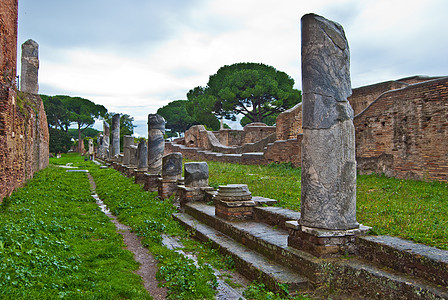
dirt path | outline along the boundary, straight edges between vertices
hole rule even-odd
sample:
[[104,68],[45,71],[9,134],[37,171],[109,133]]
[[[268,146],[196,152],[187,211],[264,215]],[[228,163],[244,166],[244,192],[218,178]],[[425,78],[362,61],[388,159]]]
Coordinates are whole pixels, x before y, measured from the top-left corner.
[[[134,259],[140,263],[140,268],[135,273],[142,277],[144,286],[146,289],[154,299],[159,300],[166,299],[167,293],[167,289],[158,287],[158,281],[156,280],[157,262],[144,246],[143,247],[139,238],[135,234],[131,232],[129,227],[118,222],[117,217],[111,214],[103,202],[95,192],[93,196],[96,200],[96,202],[102,210],[111,220],[115,224],[118,233],[119,233],[123,236],[124,242],[127,246],[126,249],[134,253]],[[90,183],[93,193],[97,187],[90,173],[87,173]]]

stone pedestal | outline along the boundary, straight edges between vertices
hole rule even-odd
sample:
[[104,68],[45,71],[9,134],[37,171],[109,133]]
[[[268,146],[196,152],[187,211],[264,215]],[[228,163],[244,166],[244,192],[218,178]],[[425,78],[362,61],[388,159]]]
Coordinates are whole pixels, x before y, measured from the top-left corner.
[[191,202],[204,201],[208,202],[206,196],[208,192],[210,192],[214,191],[214,187],[187,187],[183,185],[179,185],[178,184],[176,194],[178,200],[179,198],[180,206],[182,207]]
[[208,179],[209,175],[208,164],[205,162],[192,162],[190,163],[184,163],[184,182],[185,186],[181,185],[178,186],[178,190],[177,192],[181,207],[190,202],[199,201],[204,201],[205,191],[214,189],[208,186]]
[[155,192],[158,191],[158,182],[160,178],[161,180],[161,176],[157,174],[154,174],[144,173],[144,189],[147,191]]
[[252,196],[248,189],[247,185],[241,184],[230,184],[232,185],[220,186],[218,192],[215,198],[215,215],[224,219],[232,221],[235,220],[245,220],[253,218],[253,209],[255,205],[255,201],[252,201]]
[[158,188],[159,198],[166,199],[173,195],[177,190],[177,184],[178,180],[181,176],[182,172],[182,154],[178,152],[172,153],[163,157],[162,162],[162,178],[159,182]]
[[135,169],[134,172],[134,177],[135,177],[134,181],[136,184],[145,185],[145,180],[146,176],[145,175],[146,171],[145,170],[141,170]]
[[308,252],[318,257],[337,257],[343,255],[348,255],[356,253],[356,247],[355,242],[356,236],[366,234],[371,228],[360,224],[359,228],[344,230],[332,230],[313,228],[299,225],[298,221],[287,221],[286,226],[289,232],[288,241],[288,246]]

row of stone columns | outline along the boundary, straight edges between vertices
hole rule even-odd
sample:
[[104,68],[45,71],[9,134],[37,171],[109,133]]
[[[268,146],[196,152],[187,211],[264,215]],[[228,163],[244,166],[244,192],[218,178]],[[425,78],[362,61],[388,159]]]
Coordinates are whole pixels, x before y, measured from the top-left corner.
[[[287,222],[289,231],[288,245],[320,256],[329,256],[353,252],[355,237],[368,229],[356,222],[356,171],[353,111],[348,101],[351,91],[349,68],[349,47],[342,26],[317,15],[309,14],[302,17],[302,78],[303,100],[302,120],[303,126],[302,158],[301,219]],[[208,188],[208,179],[200,177],[208,173],[208,167],[203,163],[185,164],[185,184],[179,184],[181,173],[182,157],[180,153],[175,153],[162,158],[164,146],[163,134],[165,127],[164,119],[157,115],[148,115],[148,178],[145,182],[149,189],[154,187],[156,182],[160,197],[166,198],[176,192],[180,200],[181,204],[203,198]],[[251,194],[245,185],[221,186],[215,199],[216,216],[230,220],[252,218],[254,205]],[[114,143],[112,155],[117,155]]]

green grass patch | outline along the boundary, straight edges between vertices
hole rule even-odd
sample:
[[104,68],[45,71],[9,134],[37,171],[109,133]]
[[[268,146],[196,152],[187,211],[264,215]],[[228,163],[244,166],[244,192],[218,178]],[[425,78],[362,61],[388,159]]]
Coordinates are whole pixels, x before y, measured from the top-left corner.
[[124,243],[107,216],[103,214],[91,196],[89,181],[85,173],[67,173],[65,169],[52,166],[35,174],[35,176],[24,188],[16,190],[9,198],[4,199],[0,212],[0,299],[54,299],[58,298],[81,299],[151,299],[141,283],[141,278],[132,272],[139,267],[130,252],[123,249]]
[[[360,175],[357,179],[357,218],[360,223],[373,227],[371,234],[395,236],[443,249],[448,250],[448,184],[436,182],[426,182],[411,180],[404,180],[375,175]],[[265,166],[241,165],[226,163],[208,162],[210,175],[209,181],[211,186],[217,187],[221,185],[236,183],[247,184],[253,195],[266,197],[278,200],[278,206],[286,207],[293,210],[300,211],[300,197],[301,183],[300,168],[294,168],[288,164],[272,165]]]
[[121,222],[131,227],[136,234],[142,237],[142,242],[159,261],[157,277],[168,290],[168,298],[173,299],[215,299],[217,281],[212,269],[204,259],[199,259],[199,266],[195,265],[193,261],[162,245],[162,234],[181,237],[184,242],[188,241],[188,250],[197,253],[202,253],[204,257],[210,257],[217,253],[209,247],[202,246],[192,250],[193,241],[188,238],[189,234],[173,219],[172,215],[176,210],[171,201],[158,199],[157,194],[144,191],[141,186],[133,183],[133,179],[127,178],[112,169],[106,169],[92,168],[91,171],[97,186],[96,190],[101,199],[107,204],[112,213],[116,215]]

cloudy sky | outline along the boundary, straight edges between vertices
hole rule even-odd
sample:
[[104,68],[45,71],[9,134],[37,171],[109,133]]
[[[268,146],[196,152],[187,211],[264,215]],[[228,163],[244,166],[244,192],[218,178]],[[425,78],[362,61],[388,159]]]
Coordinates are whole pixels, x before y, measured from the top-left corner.
[[135,118],[136,134],[145,136],[147,116],[173,100],[186,99],[186,92],[197,86],[205,86],[209,77],[223,65],[241,62],[258,62],[271,65],[294,78],[296,88],[301,89],[300,64],[300,16],[313,12],[339,23],[344,27],[351,51],[351,74],[353,87],[416,75],[448,75],[448,1],[442,0],[246,0],[19,0],[19,45],[30,38],[39,43],[40,68],[39,73],[40,93],[50,95],[62,94],[83,97],[103,105],[111,112],[127,113]]

